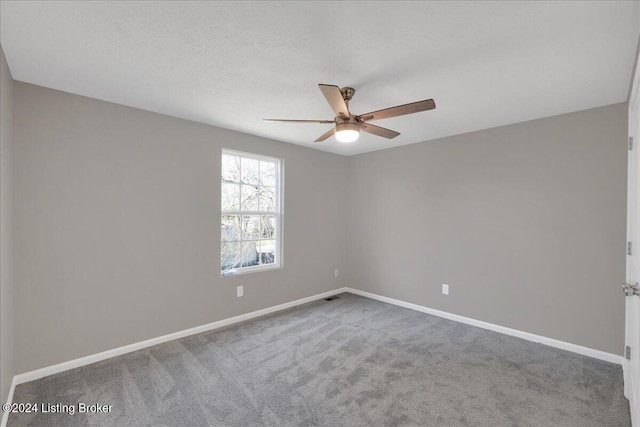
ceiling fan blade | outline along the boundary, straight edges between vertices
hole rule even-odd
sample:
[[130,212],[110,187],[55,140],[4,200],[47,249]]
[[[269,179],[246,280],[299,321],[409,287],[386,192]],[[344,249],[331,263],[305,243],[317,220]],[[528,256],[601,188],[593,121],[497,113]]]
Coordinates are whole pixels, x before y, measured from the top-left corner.
[[263,121],[270,122],[279,122],[300,123],[323,123],[321,124],[330,123],[335,123],[335,121],[333,120],[299,120],[279,119],[263,119]]
[[347,118],[351,115],[350,114],[339,87],[334,85],[318,84],[319,87],[326,99],[329,104],[337,116]]
[[334,134],[334,128],[331,128],[331,129],[322,135],[313,142],[320,142],[325,140]]
[[366,123],[368,124],[360,124],[360,128],[365,132],[369,133],[389,139],[392,139],[401,134],[392,130],[373,125]]
[[433,99],[411,103],[389,108],[368,113],[357,116],[363,122],[388,118],[410,114],[435,109],[435,103]]

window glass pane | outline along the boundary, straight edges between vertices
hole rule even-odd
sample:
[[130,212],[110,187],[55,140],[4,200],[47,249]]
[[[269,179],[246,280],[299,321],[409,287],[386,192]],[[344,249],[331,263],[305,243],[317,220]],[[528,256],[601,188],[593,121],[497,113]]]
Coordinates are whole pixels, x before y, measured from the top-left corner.
[[276,166],[275,162],[264,161],[260,161],[260,184],[266,186],[275,186],[275,182]]
[[280,207],[276,200],[279,195],[281,182],[279,161],[255,155],[245,155],[231,151],[222,153],[221,176],[221,211],[226,214],[221,217],[221,272],[259,266],[280,265],[279,253],[280,247],[279,235],[280,219],[279,213]]
[[241,162],[240,157],[231,155],[223,154],[222,157],[222,182],[240,182],[240,164]]
[[257,187],[250,185],[246,185],[242,184],[241,210],[246,211],[258,211],[258,192]]
[[241,262],[241,243],[234,242],[232,243],[221,243],[221,269],[226,270],[233,269],[239,267]]
[[236,184],[222,183],[222,187],[221,190],[222,194],[221,199],[221,205],[222,211],[238,211],[240,208],[240,185]]
[[252,184],[259,184],[259,161],[254,159],[243,158],[241,164],[241,179],[243,183]]
[[276,219],[275,215],[261,215],[261,239],[274,239],[276,235]]
[[259,258],[261,264],[275,264],[275,240],[261,240],[259,247]]
[[221,236],[221,241],[237,241],[241,240],[240,215],[230,215],[222,217]]
[[242,242],[242,267],[248,267],[258,265],[258,257],[257,248],[258,242],[254,241],[249,241],[247,242]]
[[259,239],[260,235],[260,217],[251,215],[242,215],[242,240],[255,240]]
[[259,193],[259,207],[260,211],[275,212],[276,204],[275,187],[259,187],[258,191]]

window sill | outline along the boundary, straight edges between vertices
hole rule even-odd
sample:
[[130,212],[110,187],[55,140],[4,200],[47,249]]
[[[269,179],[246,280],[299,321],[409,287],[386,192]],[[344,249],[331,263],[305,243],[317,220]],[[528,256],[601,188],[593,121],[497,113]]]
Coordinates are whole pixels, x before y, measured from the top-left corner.
[[226,270],[220,273],[222,278],[230,277],[247,274],[267,271],[283,269],[281,265],[270,265],[268,266],[263,266],[247,267],[239,269],[231,270]]

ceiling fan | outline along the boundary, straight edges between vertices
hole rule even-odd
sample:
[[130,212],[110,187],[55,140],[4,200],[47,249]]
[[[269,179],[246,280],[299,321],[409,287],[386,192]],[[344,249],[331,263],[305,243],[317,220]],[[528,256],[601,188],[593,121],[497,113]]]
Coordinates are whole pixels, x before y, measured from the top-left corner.
[[340,88],[334,85],[318,84],[319,87],[329,104],[336,114],[335,120],[299,120],[277,119],[264,119],[264,121],[273,122],[308,123],[334,124],[336,125],[313,142],[323,141],[335,134],[336,139],[341,142],[352,142],[358,139],[360,130],[375,135],[391,139],[401,134],[392,130],[370,124],[369,121],[377,120],[399,116],[435,109],[435,103],[433,99],[426,100],[375,111],[360,115],[354,115],[349,112],[348,104],[355,93],[355,89],[348,87]]

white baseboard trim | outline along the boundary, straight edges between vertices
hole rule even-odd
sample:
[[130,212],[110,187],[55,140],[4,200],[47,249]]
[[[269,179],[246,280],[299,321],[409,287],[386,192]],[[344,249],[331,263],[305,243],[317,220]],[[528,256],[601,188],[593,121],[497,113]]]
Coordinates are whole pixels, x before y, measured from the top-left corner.
[[[14,385],[20,384],[72,369],[142,349],[159,344],[200,333],[216,329],[272,313],[345,292],[348,288],[338,288],[340,289],[330,291],[271,307],[236,316],[196,327],[135,343],[87,356],[58,364],[35,370],[16,375],[13,381]],[[10,399],[13,392],[13,384],[12,386]]]
[[[16,379],[14,375],[10,388],[7,399],[7,403],[11,403],[12,401],[16,385]],[[0,427],[6,427],[7,421],[8,423],[8,418],[9,412],[2,411],[3,413],[2,418],[0,423]]]
[[617,364],[622,365],[624,359],[622,356],[558,340],[522,331],[486,322],[450,313],[403,301],[351,288],[346,288],[346,292],[351,293],[372,299],[444,318],[458,322],[474,326],[538,343],[602,360]]
[[[15,387],[20,384],[79,367],[184,337],[216,329],[300,305],[341,293],[346,292],[402,307],[425,313],[504,334],[543,344],[613,363],[623,365],[624,358],[621,356],[514,329],[414,304],[347,287],[338,289],[252,312],[192,328],[109,350],[47,367],[27,372],[14,376],[9,393],[7,403],[12,403]],[[5,427],[8,419],[8,413],[3,413],[2,421],[0,427]]]

